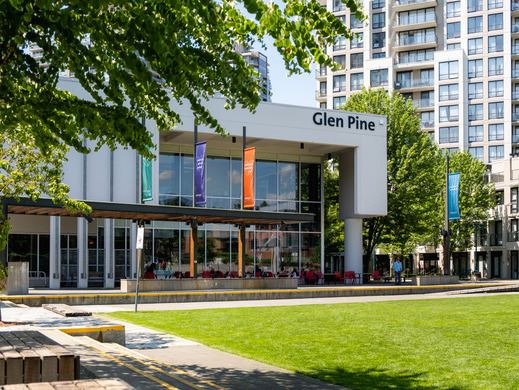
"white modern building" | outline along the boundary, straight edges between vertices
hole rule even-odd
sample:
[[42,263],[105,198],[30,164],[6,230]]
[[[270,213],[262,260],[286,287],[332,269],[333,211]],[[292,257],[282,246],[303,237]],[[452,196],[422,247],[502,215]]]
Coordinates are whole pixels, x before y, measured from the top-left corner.
[[[143,204],[141,196],[141,157],[133,150],[103,148],[86,155],[71,151],[65,166],[65,182],[70,185],[72,197],[87,201],[93,208],[92,218],[73,217],[65,210],[44,199],[40,201],[3,201],[12,225],[7,252],[8,261],[26,260],[30,262],[31,280],[53,288],[70,287],[114,287],[123,279],[136,275],[136,220],[146,220],[144,247],[144,262],[166,261],[175,272],[193,273],[192,262],[197,263],[196,273],[211,268],[227,273],[237,270],[240,260],[245,271],[253,274],[257,268],[275,273],[281,269],[308,268],[331,272],[325,268],[323,226],[324,205],[322,163],[331,154],[339,156],[341,180],[340,194],[341,216],[346,222],[345,262],[340,269],[362,272],[362,217],[386,215],[386,117],[268,103],[261,103],[254,114],[244,109],[224,110],[224,99],[215,98],[207,102],[207,107],[229,133],[227,137],[218,136],[210,127],[198,126],[197,141],[207,141],[205,188],[207,203],[205,208],[193,207],[193,167],[194,117],[187,104],[175,106],[182,122],[172,131],[159,132],[152,121],[145,122],[157,145],[156,158],[152,164],[152,201]],[[244,136],[246,147],[256,147],[255,180],[255,210],[241,210],[242,152]],[[60,86],[83,98],[89,98],[76,80],[69,78],[60,80]],[[244,253],[238,249],[238,242],[244,242]],[[198,251],[192,252],[193,242],[197,243]]]

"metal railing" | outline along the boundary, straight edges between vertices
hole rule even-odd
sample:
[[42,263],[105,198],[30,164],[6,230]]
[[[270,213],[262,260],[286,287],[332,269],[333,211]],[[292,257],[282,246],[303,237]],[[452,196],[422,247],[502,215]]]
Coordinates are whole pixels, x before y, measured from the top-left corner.
[[29,287],[48,287],[48,279],[46,273],[43,271],[29,271]]
[[417,100],[413,100],[413,104],[416,108],[420,108],[433,107],[434,105],[434,100],[432,99],[419,99]]
[[434,126],[434,121],[423,121],[425,122],[421,122],[421,127],[424,128],[433,128]]
[[404,80],[396,81],[395,84],[395,89],[413,88],[420,87],[426,87],[433,86],[435,82],[431,79],[417,79],[415,80]]
[[423,37],[425,38],[410,38],[412,37],[403,38],[399,39],[396,43],[396,47],[400,47],[416,45],[427,44],[432,43],[436,43],[436,36],[435,34],[431,34],[428,36]]
[[417,4],[431,2],[436,0],[397,0],[395,1],[396,5],[404,5]]

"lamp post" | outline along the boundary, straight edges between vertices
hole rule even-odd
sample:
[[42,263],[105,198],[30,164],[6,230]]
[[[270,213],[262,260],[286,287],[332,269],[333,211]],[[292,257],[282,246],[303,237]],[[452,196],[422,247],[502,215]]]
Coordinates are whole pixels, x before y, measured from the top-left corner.
[[447,152],[446,157],[446,174],[445,197],[445,210],[444,227],[441,232],[443,239],[443,252],[442,259],[443,257],[444,275],[450,275],[450,237],[449,210],[449,155]]

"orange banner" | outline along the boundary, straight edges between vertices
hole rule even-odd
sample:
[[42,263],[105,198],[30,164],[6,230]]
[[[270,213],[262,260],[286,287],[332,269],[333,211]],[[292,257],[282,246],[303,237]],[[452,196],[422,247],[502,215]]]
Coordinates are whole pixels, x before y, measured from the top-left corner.
[[243,208],[254,208],[255,204],[254,183],[255,156],[255,147],[252,147],[244,149],[243,178]]

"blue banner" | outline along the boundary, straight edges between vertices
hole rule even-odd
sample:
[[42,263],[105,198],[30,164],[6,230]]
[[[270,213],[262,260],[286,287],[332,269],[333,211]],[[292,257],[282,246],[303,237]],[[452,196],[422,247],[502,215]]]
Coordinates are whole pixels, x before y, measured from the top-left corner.
[[195,145],[195,162],[194,185],[195,192],[194,190],[195,203],[194,201],[196,207],[201,207],[205,206],[206,202],[205,191],[205,174],[206,142],[200,142]]
[[448,179],[448,220],[455,220],[460,219],[459,204],[459,197],[460,177],[460,173],[450,173]]

